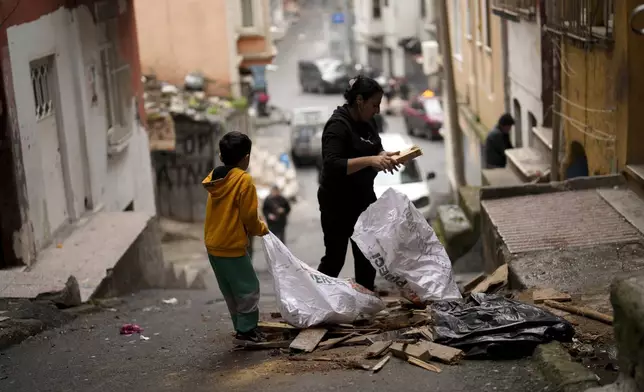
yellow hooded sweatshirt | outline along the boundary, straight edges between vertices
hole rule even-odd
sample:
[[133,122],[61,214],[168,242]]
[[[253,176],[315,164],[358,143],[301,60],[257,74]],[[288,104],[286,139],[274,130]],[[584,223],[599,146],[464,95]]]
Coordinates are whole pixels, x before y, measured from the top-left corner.
[[261,236],[268,233],[267,225],[258,218],[258,203],[256,189],[250,175],[237,167],[222,167],[215,168],[202,183],[209,193],[206,206],[205,233],[205,242],[209,255],[223,257],[239,257],[245,255],[249,235],[256,236]]

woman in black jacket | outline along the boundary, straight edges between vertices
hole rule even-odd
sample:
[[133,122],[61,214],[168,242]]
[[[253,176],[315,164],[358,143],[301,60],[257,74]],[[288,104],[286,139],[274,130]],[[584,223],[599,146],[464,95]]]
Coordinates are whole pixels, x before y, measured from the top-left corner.
[[[378,114],[384,89],[374,80],[361,75],[352,80],[344,95],[346,104],[337,108],[325,125],[322,138],[322,155],[323,161],[318,198],[321,214],[321,222],[324,235],[325,253],[317,270],[334,278],[339,275],[344,264],[348,242],[353,232],[353,228],[359,216],[376,198],[374,190],[374,180],[379,171],[393,172],[399,168],[392,156],[398,152],[384,152],[373,116]],[[376,272],[355,243],[351,241],[352,249],[355,261],[355,282],[373,291]]]

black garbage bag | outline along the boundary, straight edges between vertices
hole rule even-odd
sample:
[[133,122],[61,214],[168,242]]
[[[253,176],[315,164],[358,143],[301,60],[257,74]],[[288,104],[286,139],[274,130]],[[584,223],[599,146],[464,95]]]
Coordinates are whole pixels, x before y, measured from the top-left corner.
[[565,342],[571,341],[575,332],[573,326],[565,320],[541,308],[497,295],[471,294],[467,301],[438,301],[430,305],[434,324],[435,342],[463,350],[468,358],[517,358],[531,355],[537,345],[555,340]]

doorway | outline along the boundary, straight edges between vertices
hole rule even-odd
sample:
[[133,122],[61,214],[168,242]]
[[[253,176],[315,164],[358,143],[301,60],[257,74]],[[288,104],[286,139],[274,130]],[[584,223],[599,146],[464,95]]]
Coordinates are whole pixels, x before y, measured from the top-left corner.
[[58,86],[56,78],[55,57],[52,55],[30,62],[30,74],[34,98],[35,110],[35,132],[37,139],[37,143],[41,157],[41,167],[43,175],[43,185],[45,209],[44,213],[47,224],[42,230],[37,230],[36,243],[40,247],[50,240],[53,234],[69,222],[69,214],[70,208],[67,191],[68,182],[63,167],[63,147],[61,140],[58,119]]
[[522,132],[522,111],[521,106],[518,100],[514,98],[513,103],[513,110],[514,114],[513,116],[515,121],[514,132],[513,134],[514,136],[513,144],[515,148],[523,147]]
[[529,125],[528,134],[528,143],[531,147],[534,133],[533,130],[536,126],[537,128],[537,121],[535,117],[532,112],[528,111],[528,127]]

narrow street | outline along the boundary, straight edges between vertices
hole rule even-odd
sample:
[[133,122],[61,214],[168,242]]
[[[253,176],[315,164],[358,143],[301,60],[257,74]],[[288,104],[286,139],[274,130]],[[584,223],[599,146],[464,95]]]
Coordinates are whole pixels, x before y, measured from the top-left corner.
[[[144,291],[105,305],[98,311],[78,315],[77,319],[61,328],[47,331],[0,353],[0,390],[16,392],[133,390],[141,392],[176,391],[256,391],[260,382],[262,390],[297,391],[353,390],[358,391],[395,390],[418,391],[546,391],[548,387],[530,360],[496,362],[488,361],[468,361],[456,366],[445,366],[440,375],[394,360],[379,374],[319,366],[305,367],[295,366],[271,351],[249,352],[233,351],[229,316],[213,276],[210,272],[207,291]],[[302,95],[297,84],[295,67],[298,58],[320,54],[323,50],[320,10],[304,9],[299,22],[279,45],[280,53],[275,62],[279,69],[269,75],[270,92],[274,104],[285,109],[319,105],[333,107],[343,103],[340,95]],[[300,196],[294,208],[286,242],[294,254],[312,265],[317,265],[323,251],[316,197],[317,186],[315,168],[302,168],[298,173]],[[420,162],[426,169],[437,171],[434,192],[438,194],[447,190],[447,182],[442,173],[444,158],[442,143],[416,140],[425,153]],[[276,308],[272,279],[267,271],[260,240],[256,240],[254,263],[259,273],[262,291],[261,310],[265,317]],[[287,126],[275,126],[259,130],[256,144],[277,154],[288,151],[289,131]],[[207,267],[206,255],[199,240],[174,250]],[[119,329],[125,322],[141,325],[144,337],[119,335]],[[404,132],[401,118],[388,118],[391,132]],[[342,276],[353,276],[352,259],[349,252],[348,260]],[[166,304],[161,300],[177,298],[177,304]]]

